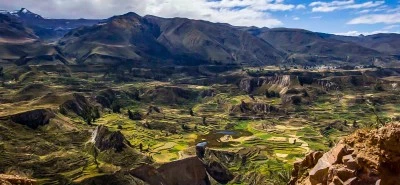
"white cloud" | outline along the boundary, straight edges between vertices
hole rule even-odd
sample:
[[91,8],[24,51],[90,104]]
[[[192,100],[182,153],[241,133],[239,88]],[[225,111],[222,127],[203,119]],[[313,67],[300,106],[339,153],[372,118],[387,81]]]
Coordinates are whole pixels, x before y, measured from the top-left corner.
[[44,17],[59,18],[107,18],[111,16],[123,14],[131,11],[143,15],[154,15],[162,17],[185,17],[195,19],[202,19],[217,22],[224,22],[239,26],[245,26],[274,27],[284,25],[281,21],[271,15],[271,12],[278,11],[289,11],[295,9],[304,9],[304,5],[287,4],[282,0],[223,0],[219,1],[199,0],[107,0],[19,0],[0,0],[0,8],[9,10],[24,7],[36,13],[43,15]]
[[313,19],[321,19],[323,17],[321,16],[314,16],[309,18]]
[[382,28],[384,30],[389,30],[400,27],[400,25],[389,25]]
[[296,20],[300,20],[300,18],[298,17],[293,17],[293,20],[298,21]]
[[363,9],[377,7],[382,5],[386,2],[382,1],[370,1],[362,3],[356,3],[355,0],[339,0],[341,1],[336,1],[326,2],[318,1],[310,3],[309,6],[312,7],[312,12],[330,12],[338,10],[353,9]]
[[299,9],[297,10],[302,9],[306,9],[306,6],[302,4],[300,4],[296,6],[295,9]]
[[363,10],[362,10],[357,13],[361,14],[365,14],[371,12],[371,10],[367,9]]
[[380,23],[389,24],[393,24],[400,23],[400,12],[396,13],[390,14],[375,14],[363,15],[353,19],[346,23],[349,24],[375,24]]
[[381,33],[400,33],[398,32],[390,32],[386,30],[376,30],[378,31],[367,32],[351,31],[339,33],[333,33],[336,35],[351,36],[370,35]]
[[[291,4],[284,4],[284,0],[274,0],[276,1],[270,0],[223,0],[219,1],[212,1],[206,2],[213,8],[227,8],[242,7],[246,7],[246,9],[250,9],[260,11],[284,11],[291,10],[295,8],[295,5]],[[204,1],[206,0],[202,0],[200,1]]]

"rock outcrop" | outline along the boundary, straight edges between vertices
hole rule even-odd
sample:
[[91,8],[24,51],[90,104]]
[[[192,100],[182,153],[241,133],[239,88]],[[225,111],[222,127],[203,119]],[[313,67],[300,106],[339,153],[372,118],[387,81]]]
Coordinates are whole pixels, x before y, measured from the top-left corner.
[[253,114],[251,115],[258,114],[262,114],[279,113],[283,113],[284,111],[274,106],[266,104],[254,102],[249,102],[249,103],[242,101],[240,104],[232,106],[230,110],[230,114],[232,115],[237,114]]
[[32,185],[37,184],[36,181],[37,180],[29,179],[27,178],[14,175],[12,175],[0,174],[0,185]]
[[197,157],[192,157],[184,159],[167,163],[162,165],[157,169],[152,166],[145,164],[137,168],[130,171],[131,175],[140,179],[152,185],[186,185],[190,184],[203,185],[210,185],[210,181],[207,175],[207,172],[202,161]]
[[190,100],[196,99],[199,95],[199,92],[188,89],[183,88],[174,86],[158,86],[153,89],[148,89],[150,90],[145,91],[141,97],[144,101],[153,102],[163,104],[183,104]]
[[138,178],[151,185],[186,185],[190,184],[197,185],[211,185],[211,183],[208,174],[216,181],[221,184],[225,184],[229,182],[234,179],[234,176],[217,156],[212,150],[207,149],[205,145],[203,144],[196,147],[198,156],[189,157],[184,159],[179,160],[163,164],[158,168],[148,164],[142,164],[141,166],[131,170],[128,172],[133,176]]
[[[285,75],[278,75],[276,76],[260,77],[250,78],[246,78],[241,80],[238,85],[241,90],[247,92],[247,93],[251,93],[258,90],[259,88],[263,87],[265,88],[261,88],[265,90],[271,88],[280,92],[287,90],[288,87],[291,86],[299,85],[300,84],[297,76]],[[261,92],[264,93],[266,92]]]
[[291,181],[289,184],[294,185],[313,185],[320,184],[325,185],[329,184],[364,185],[397,185],[400,181],[400,149],[399,145],[400,139],[400,123],[393,123],[379,129],[370,131],[364,130],[358,131],[352,135],[345,138],[338,143],[334,148],[322,155],[321,151],[308,154],[303,161],[295,163]]
[[126,140],[122,133],[118,131],[113,132],[108,130],[108,128],[102,125],[101,125],[96,127],[96,128],[92,134],[91,142],[93,142],[96,147],[101,151],[112,149],[116,151],[116,152],[120,152],[125,148],[131,145],[128,140]]
[[20,124],[25,125],[33,129],[35,129],[41,126],[48,124],[50,120],[51,119],[55,117],[55,115],[51,110],[47,109],[35,109],[37,110],[33,110],[16,114],[11,116],[10,117],[13,122]]
[[114,90],[108,89],[109,90],[102,91],[95,97],[96,101],[102,105],[104,107],[111,108],[111,106],[116,99],[117,99],[117,96]]
[[281,95],[282,104],[285,105],[295,105],[306,104],[310,102],[310,97],[308,93],[305,88],[299,87],[301,88],[292,88],[288,89],[285,93]]
[[121,173],[123,172],[117,172],[113,174],[106,174],[90,177],[78,183],[72,183],[72,185],[108,185],[112,184],[113,185],[148,185],[150,184],[146,183],[139,179],[131,176],[132,175]]
[[218,182],[222,184],[225,184],[232,180],[233,180],[234,176],[228,169],[221,161],[217,156],[208,150],[206,150],[206,153],[203,159],[203,162],[209,175]]
[[100,114],[98,108],[91,104],[88,99],[87,99],[83,96],[79,94],[75,94],[74,93],[73,98],[74,99],[68,100],[61,105],[60,106],[60,112],[65,115],[69,115],[74,114],[86,120],[90,120],[94,118],[98,118]]

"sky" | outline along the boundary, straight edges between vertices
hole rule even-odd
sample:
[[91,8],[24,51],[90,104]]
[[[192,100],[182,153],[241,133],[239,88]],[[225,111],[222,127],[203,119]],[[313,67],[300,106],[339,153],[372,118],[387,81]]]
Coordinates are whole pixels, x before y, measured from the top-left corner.
[[116,15],[120,15],[129,12],[134,12],[140,15],[153,15],[163,17],[186,17],[186,18],[207,20],[213,22],[217,22],[228,23],[237,26],[278,27],[299,28],[319,32],[356,36],[362,34],[366,35],[378,33],[387,33],[389,32],[400,33],[400,0],[336,0],[334,1],[328,0],[221,0],[0,0],[0,10],[15,10],[23,7],[46,18],[88,18],[92,19],[107,18]]

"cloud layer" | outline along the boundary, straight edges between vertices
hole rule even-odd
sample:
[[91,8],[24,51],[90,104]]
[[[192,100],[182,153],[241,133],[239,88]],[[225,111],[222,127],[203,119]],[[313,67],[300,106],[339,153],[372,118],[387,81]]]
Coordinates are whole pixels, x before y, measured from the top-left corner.
[[114,15],[123,14],[130,11],[136,12],[141,15],[145,15],[149,14],[164,17],[185,17],[195,19],[203,19],[215,22],[226,22],[234,25],[243,26],[261,26],[273,27],[283,25],[281,21],[273,17],[270,12],[285,11],[290,11],[294,9],[305,9],[304,5],[287,4],[282,0],[222,0],[218,1],[202,0],[196,0],[192,1],[184,0],[39,0],[21,0],[10,2],[10,0],[0,0],[0,7],[8,10],[25,7],[46,17],[57,18],[107,18]]
[[400,23],[400,1],[394,2],[379,0],[367,0],[363,1],[349,0],[307,0],[303,1],[293,0],[0,0],[0,9],[9,10],[14,10],[24,7],[45,17],[52,18],[90,18],[94,19],[105,18],[130,12],[135,12],[141,15],[153,15],[163,17],[185,17],[193,19],[200,19],[215,22],[221,22],[239,26],[278,27],[292,27],[308,29],[315,31],[331,32],[339,32],[346,33],[350,30],[358,30],[358,32],[372,32],[375,30],[384,30],[388,32],[394,32],[399,31],[399,27],[393,25]]
[[312,7],[312,12],[331,12],[336,10],[355,9],[361,9],[377,7],[384,4],[386,2],[382,1],[370,1],[363,3],[356,3],[355,0],[344,0],[340,1],[336,1],[326,2],[318,1],[310,3],[309,6]]

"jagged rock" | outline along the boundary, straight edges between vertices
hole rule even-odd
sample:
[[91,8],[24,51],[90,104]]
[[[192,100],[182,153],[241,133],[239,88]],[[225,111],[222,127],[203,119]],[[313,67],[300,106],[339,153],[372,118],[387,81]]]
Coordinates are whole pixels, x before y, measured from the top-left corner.
[[[237,167],[241,168],[242,166],[246,166],[249,161],[253,159],[260,154],[260,149],[256,147],[251,147],[247,148],[242,148],[238,150],[234,151],[228,150],[221,150],[206,148],[203,160],[206,166],[214,166],[215,170],[209,167],[206,167],[209,174],[214,179],[220,183],[224,183],[233,181],[242,182],[248,182],[247,175],[241,176],[236,174],[232,174],[228,169],[232,167],[238,168]],[[214,165],[210,163],[214,162],[213,161],[219,163]],[[256,175],[258,174],[253,174]]]
[[83,96],[79,94],[75,94],[73,95],[74,99],[68,100],[61,105],[60,106],[60,112],[65,115],[75,114],[81,117],[86,120],[90,120],[94,118],[98,118],[100,114],[98,108],[93,105]]
[[210,184],[203,162],[197,157],[191,157],[181,160],[175,161],[161,165],[157,170],[163,176],[166,181],[166,184],[181,185],[193,184],[206,185]]
[[98,94],[95,98],[98,103],[99,103],[104,107],[111,108],[111,106],[116,99],[116,94],[113,90],[109,89],[104,91],[103,91]]
[[166,182],[164,178],[162,176],[157,170],[156,168],[148,164],[144,164],[132,170],[131,169],[129,173],[133,176],[143,180],[144,181],[151,185],[161,185],[166,184]]
[[193,91],[189,89],[185,89],[180,87],[174,86],[158,86],[153,89],[150,89],[143,93],[141,97],[144,101],[160,103],[161,104],[183,104],[190,100],[196,99],[196,96],[197,98],[199,94],[197,91]]
[[[207,172],[215,180],[220,183],[225,184],[233,180],[234,176],[217,156],[222,157],[226,160],[228,158],[224,156],[231,155],[231,156],[235,155],[234,152],[228,154],[223,156],[218,153],[222,153],[222,151],[220,152],[208,149],[204,146],[201,146],[202,149],[206,150],[206,151],[202,159],[196,156],[183,159],[163,164],[157,169],[150,165],[144,164],[136,168],[129,171],[130,174],[152,185],[185,185],[189,184],[202,185],[211,185],[210,180],[208,177]],[[237,154],[237,156],[232,158],[232,160],[238,159],[242,163],[245,155],[253,153],[247,150],[242,152],[247,154]]]
[[148,185],[148,183],[146,183],[139,179],[127,174],[124,174],[120,172],[115,172],[117,173],[111,174],[98,175],[96,176],[90,177],[85,179],[81,182],[77,183],[72,183],[78,185],[81,185],[129,185]]
[[142,166],[132,170],[130,170],[130,174],[152,185],[186,185],[190,184],[201,185],[210,185],[210,181],[203,163],[198,157],[190,157],[184,159],[166,163],[162,165],[157,169],[151,166],[147,165],[142,165]]
[[36,181],[36,180],[25,178],[27,177],[21,177],[16,175],[12,175],[0,174],[0,184],[3,185],[32,185],[37,184]]
[[17,114],[11,116],[11,120],[16,123],[20,124],[25,125],[33,129],[35,129],[41,126],[48,124],[50,120],[51,119],[55,117],[55,115],[51,110],[47,109],[36,109],[38,110],[33,110]]
[[206,169],[209,175],[218,182],[222,184],[225,184],[232,180],[233,180],[234,176],[228,169],[228,168],[223,165],[222,164],[218,159],[214,158],[206,158],[208,159],[204,160],[204,164],[206,165]]
[[131,145],[128,140],[126,140],[122,133],[119,131],[112,132],[108,130],[108,128],[102,125],[101,125],[96,127],[96,128],[92,134],[91,142],[93,142],[96,147],[101,151],[112,149],[113,149],[117,152],[120,152],[125,148]]
[[278,75],[276,76],[261,77],[253,78],[246,78],[241,80],[238,85],[241,90],[247,92],[247,93],[251,93],[259,88],[263,86],[267,86],[269,88],[271,87],[278,90],[278,92],[284,91],[290,86],[294,85],[298,85],[300,84],[298,78],[298,76],[282,75]]
[[128,113],[129,119],[134,120],[142,120],[143,118],[142,114],[139,112],[138,111],[132,112],[129,110],[128,109]]
[[376,130],[360,130],[342,140],[333,148],[322,156],[314,166],[305,166],[304,173],[298,173],[299,170],[298,163],[295,164],[295,168],[292,174],[292,179],[290,184],[309,184],[313,185],[320,184],[324,184],[369,185],[381,184],[388,185],[396,185],[400,180],[400,148],[398,144],[400,141],[400,123],[393,123]]
[[281,95],[282,104],[285,105],[294,105],[307,104],[310,102],[310,98],[308,93],[304,88],[300,87],[301,88],[293,88],[289,89]]
[[146,114],[147,115],[149,115],[153,113],[162,113],[162,111],[159,107],[153,106],[149,106],[148,110]]
[[215,90],[211,89],[207,89],[202,91],[201,91],[200,95],[202,98],[209,97],[214,97],[216,93]]
[[230,114],[238,114],[236,113],[245,114],[263,114],[276,113],[280,113],[284,112],[284,111],[274,106],[266,104],[260,103],[252,103],[254,102],[247,103],[243,101],[242,100],[241,104],[232,106],[230,110]]
[[294,185],[298,179],[296,178],[300,177],[304,176],[303,175],[306,171],[306,169],[309,169],[315,166],[320,158],[323,156],[323,153],[319,151],[313,151],[315,152],[311,152],[308,154],[306,156],[302,161],[299,161],[294,163],[294,168],[291,175],[292,175],[291,181],[289,183],[290,185]]

